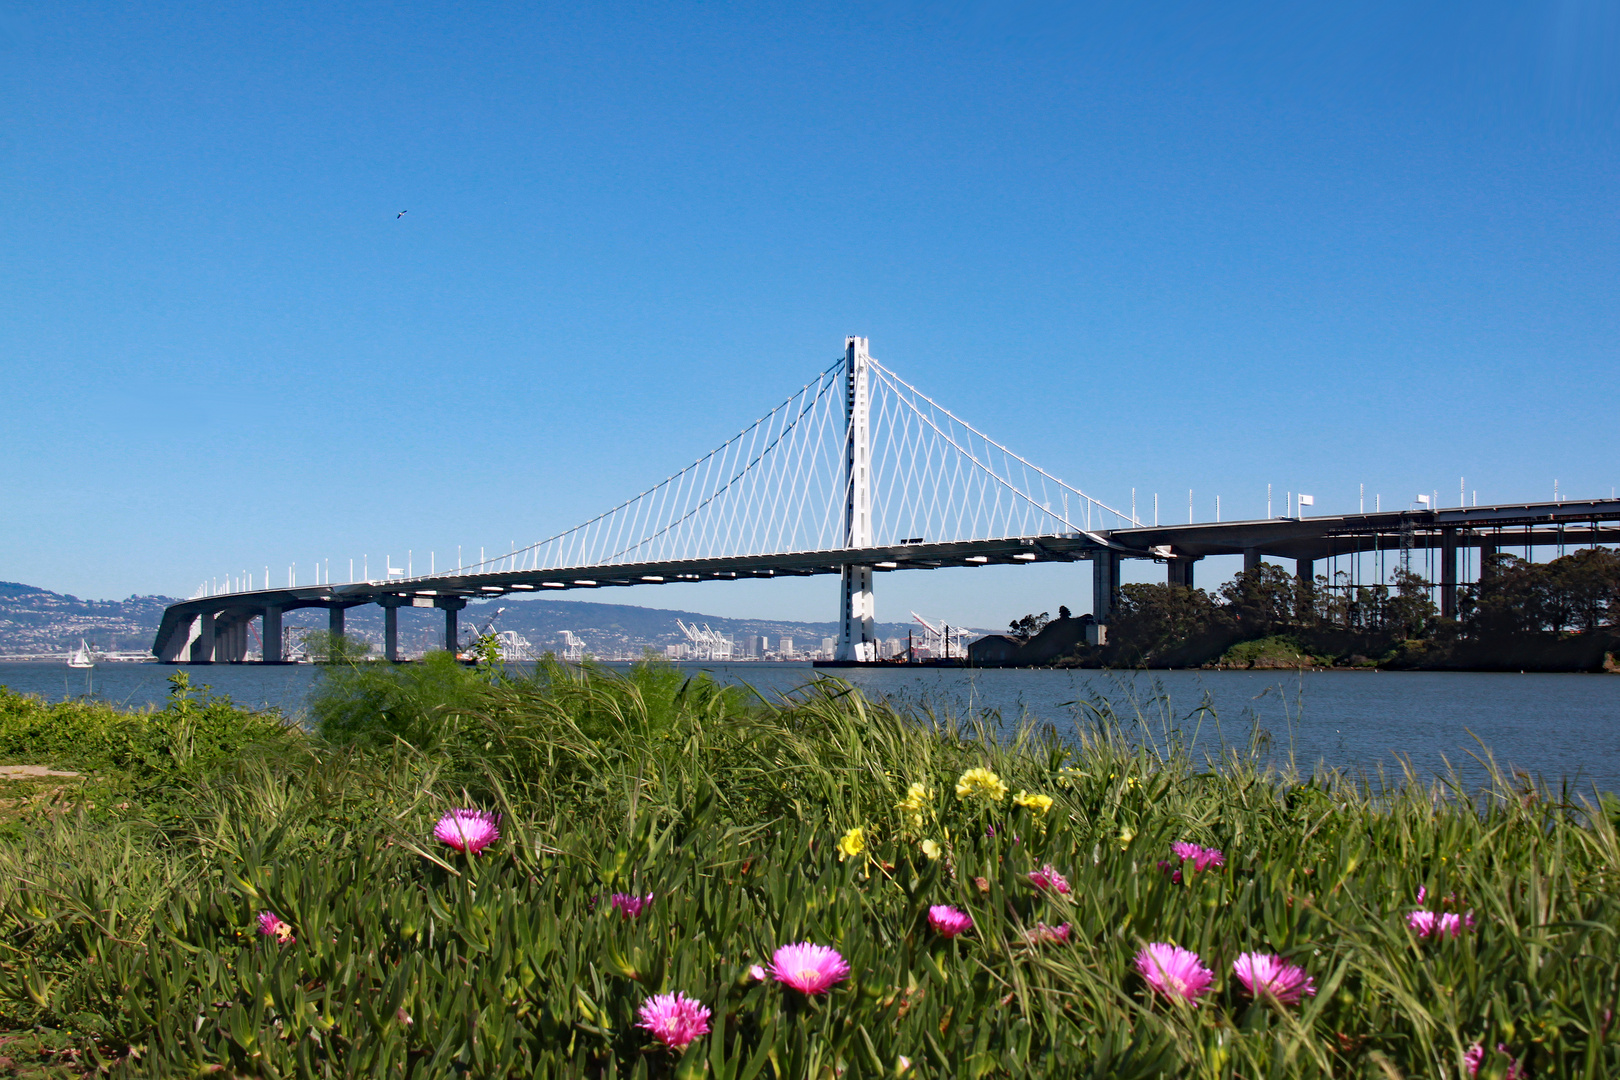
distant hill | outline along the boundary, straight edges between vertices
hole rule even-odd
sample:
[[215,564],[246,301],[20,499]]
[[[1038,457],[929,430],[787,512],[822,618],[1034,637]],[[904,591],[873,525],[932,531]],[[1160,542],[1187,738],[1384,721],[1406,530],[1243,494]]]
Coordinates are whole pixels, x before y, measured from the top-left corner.
[[[464,633],[481,628],[502,608],[495,629],[516,631],[541,651],[558,648],[564,629],[583,638],[589,651],[599,655],[632,654],[685,641],[677,620],[731,635],[739,645],[749,635],[767,636],[773,649],[785,635],[801,650],[817,648],[824,638],[837,637],[836,623],[761,619],[731,619],[694,612],[569,600],[508,597],[471,603],[460,615]],[[0,582],[0,656],[67,652],[83,638],[100,650],[149,650],[165,607],[178,600],[159,596],[134,596],[118,601],[85,600],[18,583]],[[407,655],[440,646],[444,617],[437,610],[404,608],[400,609],[400,646]],[[380,644],[382,633],[381,609],[368,605],[349,609],[345,628],[354,635]],[[325,628],[325,613],[316,609],[302,609],[287,614],[285,624],[296,632]],[[878,623],[879,637],[904,639],[914,623]]]
[[149,650],[164,609],[177,600],[168,597],[133,595],[124,600],[108,601],[86,600],[14,582],[0,582],[0,654],[35,654],[65,652],[86,639],[103,651]]

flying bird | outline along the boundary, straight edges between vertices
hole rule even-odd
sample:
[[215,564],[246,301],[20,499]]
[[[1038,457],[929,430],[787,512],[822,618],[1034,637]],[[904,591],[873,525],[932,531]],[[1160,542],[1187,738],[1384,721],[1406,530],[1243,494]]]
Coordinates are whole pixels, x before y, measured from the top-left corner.
[[396,216],[396,220],[403,217],[407,210],[401,210]]

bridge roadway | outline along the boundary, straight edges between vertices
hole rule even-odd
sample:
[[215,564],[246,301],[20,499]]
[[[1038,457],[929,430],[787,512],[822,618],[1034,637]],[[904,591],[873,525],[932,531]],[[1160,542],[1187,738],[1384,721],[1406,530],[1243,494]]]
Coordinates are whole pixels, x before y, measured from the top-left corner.
[[152,652],[167,663],[246,662],[248,622],[262,618],[263,662],[281,662],[282,615],[295,609],[327,608],[331,633],[342,634],[346,609],[374,602],[385,610],[385,657],[397,660],[397,609],[406,606],[443,609],[447,645],[458,641],[458,613],[470,600],[513,594],[698,581],[751,579],[840,573],[845,566],[868,566],[878,571],[1088,560],[1093,568],[1093,614],[1097,624],[1107,624],[1117,596],[1120,560],[1130,558],[1165,562],[1169,583],[1192,586],[1196,561],[1214,555],[1242,555],[1247,570],[1268,556],[1294,560],[1299,578],[1313,581],[1316,560],[1412,547],[1441,550],[1441,614],[1455,615],[1459,583],[1457,552],[1468,547],[1487,552],[1510,548],[1620,543],[1620,500],[1609,499],[1162,526],[1020,538],[927,543],[636,564],[459,574],[216,594],[177,603],[165,611]]

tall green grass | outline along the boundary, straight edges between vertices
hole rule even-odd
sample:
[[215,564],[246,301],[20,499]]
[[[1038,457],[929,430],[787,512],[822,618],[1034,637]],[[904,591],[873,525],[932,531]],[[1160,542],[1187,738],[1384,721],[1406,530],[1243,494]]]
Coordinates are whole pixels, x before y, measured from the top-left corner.
[[[1379,791],[1330,773],[1307,777],[1267,770],[1252,742],[1214,764],[1194,761],[1174,730],[1146,739],[1140,712],[1098,710],[1081,730],[904,712],[830,679],[773,701],[654,664],[622,672],[550,665],[529,673],[466,669],[440,658],[424,665],[334,668],[312,701],[313,733],[227,710],[206,745],[231,748],[207,759],[176,753],[158,790],[141,755],[102,758],[107,793],[131,789],[144,801],[120,816],[87,810],[82,792],[18,823],[0,850],[0,1023],[119,1074],[301,1076],[967,1076],[1463,1076],[1469,1046],[1488,1047],[1479,1075],[1620,1076],[1611,1018],[1620,995],[1615,826],[1604,812],[1498,774],[1484,793],[1415,778]],[[1196,1008],[1153,997],[1132,964],[1147,941],[1170,941],[1200,953],[1216,983]],[[811,999],[748,972],[796,940],[836,946],[854,974],[826,997]],[[1255,1004],[1242,995],[1230,962],[1249,950],[1277,952],[1306,967],[1320,991],[1295,1008]],[[637,1009],[653,993],[680,990],[714,1010],[713,1032],[676,1056],[635,1027]],[[471,805],[501,813],[501,840],[477,858],[432,842],[431,825],[448,808]],[[1420,889],[1477,922],[1457,939],[1418,939],[1406,925]],[[979,766],[995,771],[1012,791],[1051,795],[1051,811],[956,796],[957,777]],[[1223,849],[1226,867],[1175,881],[1160,865],[1178,839]],[[975,929],[951,942],[929,930],[929,905],[950,903],[972,915]],[[285,946],[255,932],[262,909],[286,919],[298,940]],[[1027,874],[1049,863],[1069,878],[1069,895],[1038,892]],[[143,713],[117,720],[172,742],[177,719]],[[614,891],[655,897],[646,913],[626,920],[607,900]],[[1032,943],[1030,929],[1065,922],[1069,943]],[[868,846],[850,858],[837,841],[858,826]],[[902,808],[913,783],[929,794]]]

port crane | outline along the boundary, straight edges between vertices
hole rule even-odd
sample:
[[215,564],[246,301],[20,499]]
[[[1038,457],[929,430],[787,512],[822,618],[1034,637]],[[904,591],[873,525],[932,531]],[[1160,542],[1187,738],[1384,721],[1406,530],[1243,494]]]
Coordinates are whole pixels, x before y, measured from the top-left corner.
[[730,636],[713,630],[706,624],[700,629],[694,625],[689,626],[677,618],[677,624],[691,645],[692,659],[710,662],[731,660],[733,645]]
[[945,623],[935,624],[914,611],[911,613],[913,620],[923,628],[921,648],[926,649],[931,658],[965,657],[966,651],[964,640],[966,633],[961,627],[952,627]]

